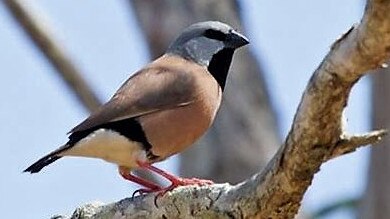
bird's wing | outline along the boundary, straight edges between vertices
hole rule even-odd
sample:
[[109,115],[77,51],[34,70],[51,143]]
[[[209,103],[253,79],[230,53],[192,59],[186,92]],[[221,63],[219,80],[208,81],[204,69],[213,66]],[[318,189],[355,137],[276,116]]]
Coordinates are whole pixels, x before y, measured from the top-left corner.
[[175,63],[172,58],[167,61],[162,60],[158,60],[151,64],[128,79],[119,89],[110,100],[85,120],[71,130],[69,133],[82,131],[110,122],[139,116],[154,112],[178,107],[190,104],[194,98],[193,86],[194,74],[190,68],[184,68],[180,65],[168,63]]

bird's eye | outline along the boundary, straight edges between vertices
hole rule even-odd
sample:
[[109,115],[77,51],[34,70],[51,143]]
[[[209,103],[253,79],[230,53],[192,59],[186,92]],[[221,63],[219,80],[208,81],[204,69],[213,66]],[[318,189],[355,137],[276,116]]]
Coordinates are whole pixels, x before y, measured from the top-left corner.
[[226,35],[220,31],[215,30],[211,29],[209,29],[205,31],[204,36],[208,38],[217,40],[221,41],[225,41],[226,37]]

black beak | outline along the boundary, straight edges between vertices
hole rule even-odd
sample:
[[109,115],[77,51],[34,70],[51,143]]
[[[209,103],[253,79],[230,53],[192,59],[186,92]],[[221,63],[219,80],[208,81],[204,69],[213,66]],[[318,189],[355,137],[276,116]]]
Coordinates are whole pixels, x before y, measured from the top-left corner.
[[249,40],[245,36],[238,32],[234,30],[232,30],[229,34],[227,40],[227,44],[231,47],[235,49],[246,45],[249,44]]

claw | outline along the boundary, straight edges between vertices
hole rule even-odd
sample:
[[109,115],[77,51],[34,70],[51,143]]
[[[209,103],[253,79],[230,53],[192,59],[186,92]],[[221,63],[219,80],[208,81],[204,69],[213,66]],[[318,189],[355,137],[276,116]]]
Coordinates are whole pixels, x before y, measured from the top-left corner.
[[139,193],[141,195],[147,194],[159,191],[160,190],[162,189],[160,188],[152,189],[142,188],[141,189],[137,189],[137,190],[133,192],[132,196],[132,200],[134,198],[137,193]]

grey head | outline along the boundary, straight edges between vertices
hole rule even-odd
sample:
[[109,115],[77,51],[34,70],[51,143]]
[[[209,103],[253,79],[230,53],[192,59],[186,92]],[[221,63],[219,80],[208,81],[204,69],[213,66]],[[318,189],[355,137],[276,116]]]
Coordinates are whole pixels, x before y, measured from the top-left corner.
[[192,60],[199,64],[208,66],[213,56],[223,49],[228,48],[233,49],[233,50],[249,43],[246,37],[236,31],[231,27],[224,23],[216,21],[207,21],[205,22],[196,23],[186,28],[175,40],[168,48],[167,53],[173,53]]
[[248,44],[249,42],[247,38],[233,29],[232,27],[224,23],[216,21],[208,21],[196,23],[188,27],[177,37],[169,47],[167,51],[168,54],[174,54],[193,61],[208,68],[209,72],[213,75],[223,89],[234,51],[238,48]]

